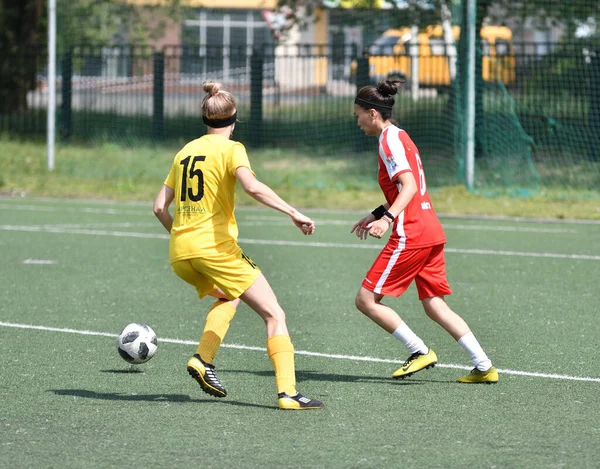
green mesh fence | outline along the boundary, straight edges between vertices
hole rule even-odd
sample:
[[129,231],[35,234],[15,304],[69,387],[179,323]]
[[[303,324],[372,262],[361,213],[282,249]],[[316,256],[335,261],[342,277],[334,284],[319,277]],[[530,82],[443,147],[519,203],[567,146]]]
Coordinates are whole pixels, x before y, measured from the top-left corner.
[[[295,11],[302,24],[276,34],[278,25],[291,26],[290,17],[265,15],[265,1],[257,1],[254,9],[236,0],[215,2],[174,2],[187,5],[179,8],[153,7],[143,0],[117,1],[58,0],[58,138],[65,142],[100,143],[110,141],[125,145],[178,145],[205,132],[200,116],[201,86],[206,79],[218,80],[238,97],[240,122],[235,137],[254,149],[277,149],[286,153],[332,158],[347,168],[355,168],[356,185],[375,186],[373,175],[364,173],[364,163],[376,150],[376,140],[363,136],[352,115],[352,99],[360,86],[399,75],[408,81],[395,101],[394,120],[406,129],[419,147],[431,187],[464,184],[467,153],[467,53],[465,37],[466,0],[383,2],[377,0],[315,1],[302,3],[318,8]],[[474,190],[487,194],[529,195],[539,192],[600,198],[600,35],[596,25],[598,2],[593,0],[564,2],[533,0],[527,2],[477,1],[476,39]],[[46,50],[29,48],[26,54],[14,48],[0,58],[0,129],[9,134],[44,135],[47,99]],[[8,77],[10,68],[34,70],[26,84],[25,105],[16,107],[7,99],[16,85]]]
[[483,98],[483,112],[476,127],[479,131],[476,137],[475,158],[475,173],[474,190],[489,194],[507,194],[517,196],[526,196],[536,193],[540,188],[539,184],[540,176],[533,161],[533,152],[534,140],[524,129],[516,112],[514,100],[503,83],[487,83],[481,88],[484,94]]

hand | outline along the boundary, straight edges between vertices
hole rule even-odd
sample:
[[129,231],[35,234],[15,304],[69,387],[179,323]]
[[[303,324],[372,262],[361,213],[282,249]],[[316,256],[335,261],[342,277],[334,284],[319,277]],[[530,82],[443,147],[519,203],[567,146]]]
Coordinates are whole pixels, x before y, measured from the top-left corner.
[[374,221],[370,223],[365,227],[368,229],[369,235],[373,237],[378,239],[382,238],[385,233],[390,226],[389,222],[382,218],[382,219]]
[[368,230],[367,226],[375,220],[375,216],[371,213],[366,216],[356,223],[351,230],[351,233],[355,233],[357,237],[363,240],[367,238]]
[[313,220],[299,212],[294,213],[291,217],[295,225],[302,231],[304,235],[312,235],[315,230],[315,224]]

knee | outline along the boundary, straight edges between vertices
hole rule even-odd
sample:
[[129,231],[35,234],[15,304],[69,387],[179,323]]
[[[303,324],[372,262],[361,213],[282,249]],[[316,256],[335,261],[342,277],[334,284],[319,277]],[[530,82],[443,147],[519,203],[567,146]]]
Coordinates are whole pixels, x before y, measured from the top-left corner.
[[278,307],[279,308],[270,308],[264,311],[263,318],[266,324],[285,323],[286,321],[285,313],[282,309]]
[[265,317],[263,318],[267,333],[269,335],[277,334],[282,332],[272,332],[277,331],[287,330],[287,326],[286,324],[285,317],[277,317],[271,316],[269,317]]
[[369,308],[369,302],[367,298],[359,293],[356,297],[355,300],[355,306],[358,310],[364,314],[368,314]]
[[439,322],[451,311],[447,304],[443,299],[439,297],[433,298],[428,298],[422,301],[423,306],[426,314],[429,318],[436,322]]

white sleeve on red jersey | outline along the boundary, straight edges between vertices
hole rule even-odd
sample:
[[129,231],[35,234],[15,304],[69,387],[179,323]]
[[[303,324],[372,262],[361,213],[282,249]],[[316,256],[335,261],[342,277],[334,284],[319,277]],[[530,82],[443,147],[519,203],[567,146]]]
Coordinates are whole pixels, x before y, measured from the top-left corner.
[[393,181],[401,174],[408,171],[412,171],[407,158],[404,145],[400,138],[399,134],[400,130],[396,127],[392,126],[385,128],[381,135],[379,145],[379,155],[387,170],[390,180]]

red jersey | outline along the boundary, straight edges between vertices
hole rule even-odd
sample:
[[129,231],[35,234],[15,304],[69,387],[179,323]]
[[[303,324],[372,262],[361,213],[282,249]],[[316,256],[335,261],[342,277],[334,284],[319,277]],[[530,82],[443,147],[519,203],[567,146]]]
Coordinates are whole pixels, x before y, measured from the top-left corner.
[[402,187],[397,179],[400,174],[408,171],[412,172],[417,183],[417,191],[405,209],[396,218],[390,240],[398,242],[398,247],[403,246],[405,250],[432,246],[446,243],[446,238],[442,226],[432,206],[427,190],[425,176],[421,160],[416,146],[405,131],[393,125],[384,129],[379,138],[378,181],[388,204],[391,206],[397,197]]

